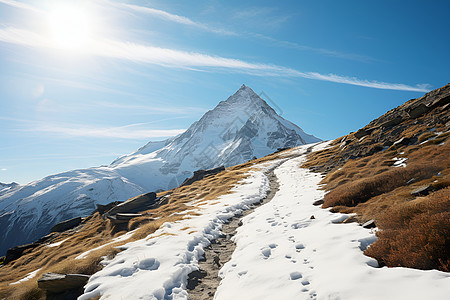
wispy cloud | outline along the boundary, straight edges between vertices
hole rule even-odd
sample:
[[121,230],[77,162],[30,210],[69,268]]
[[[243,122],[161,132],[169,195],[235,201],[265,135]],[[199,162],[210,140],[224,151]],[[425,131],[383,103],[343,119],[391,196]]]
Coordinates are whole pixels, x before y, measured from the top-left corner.
[[[187,17],[174,14],[161,10],[148,7],[122,3],[119,3],[114,5],[138,12],[148,14],[169,21],[185,25],[196,27],[206,31],[222,34],[254,38],[271,43],[271,46],[287,48],[302,51],[308,51],[327,56],[363,62],[376,61],[374,58],[364,55],[349,53],[303,45],[293,42],[281,40],[265,35],[259,33],[249,32],[236,32],[215,27],[202,23],[197,22]],[[250,9],[239,11],[232,16],[237,19],[246,19],[258,17],[259,20],[263,19],[265,25],[270,24],[270,26],[279,25],[290,18],[290,16],[270,17],[274,10],[273,8],[265,7],[255,7]]]
[[[171,68],[200,69],[211,69],[226,70],[234,72],[243,72],[254,75],[261,76],[269,76],[298,77],[374,88],[383,89],[425,92],[428,91],[428,85],[420,85],[412,86],[404,84],[380,82],[333,74],[323,74],[316,72],[304,72],[290,68],[270,64],[249,62],[243,60],[209,55],[196,52],[189,52],[165,48],[154,47],[136,43],[107,40],[102,41],[96,40],[83,50],[85,54],[107,57],[157,65]],[[44,37],[30,31],[8,27],[0,30],[0,41],[33,47],[54,48],[53,44]]]
[[261,40],[270,43],[271,46],[288,48],[290,49],[294,49],[302,51],[308,51],[327,56],[340,58],[348,60],[351,60],[363,62],[373,62],[378,60],[369,56],[352,53],[348,53],[320,48],[303,45],[293,42],[280,40],[264,35],[256,33],[249,33],[250,36]]
[[57,134],[61,134],[67,136],[89,137],[100,138],[109,138],[132,139],[141,139],[162,138],[174,136],[184,132],[186,130],[184,129],[154,130],[155,129],[143,129],[135,128],[147,123],[140,123],[117,127],[99,127],[79,125],[64,126],[46,125],[38,126],[25,131],[40,132],[45,132]]
[[9,169],[3,168],[1,168],[0,171],[7,171]]
[[133,11],[150,15],[158,18],[177,23],[191,26],[199,28],[203,30],[215,33],[226,35],[237,35],[237,33],[220,28],[216,28],[212,26],[202,23],[194,21],[187,17],[174,14],[170,13],[166,11],[148,7],[144,6],[140,6],[131,4],[121,3],[116,3],[113,5],[120,7]]

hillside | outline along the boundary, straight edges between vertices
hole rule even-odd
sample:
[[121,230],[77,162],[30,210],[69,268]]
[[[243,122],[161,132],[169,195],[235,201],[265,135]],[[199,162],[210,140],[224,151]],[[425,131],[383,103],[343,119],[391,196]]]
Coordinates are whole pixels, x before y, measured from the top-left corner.
[[417,99],[413,99],[381,116],[358,131],[333,141],[330,148],[313,154],[305,165],[312,170],[324,172],[328,175],[322,181],[329,192],[325,196],[323,208],[332,207],[332,211],[357,214],[345,222],[358,221],[362,223],[373,220],[380,230],[377,235],[379,240],[364,253],[377,259],[381,265],[393,267],[400,266],[424,269],[437,269],[450,272],[450,183],[450,147],[448,143],[450,132],[450,84]]
[[[79,225],[66,231],[52,233],[24,250],[20,257],[9,262],[0,269],[0,296],[15,299],[41,299],[46,289],[37,287],[37,280],[48,272],[92,275],[79,291],[70,290],[82,299],[141,299],[258,299],[447,299],[450,289],[449,256],[450,167],[448,139],[450,128],[449,102],[450,84],[390,111],[358,131],[332,141],[295,147],[216,172],[190,184],[159,193],[155,199],[148,194],[129,199],[126,205],[114,203],[108,208],[100,207],[94,214],[82,219]],[[119,208],[136,202],[149,207],[136,211],[126,211]]]

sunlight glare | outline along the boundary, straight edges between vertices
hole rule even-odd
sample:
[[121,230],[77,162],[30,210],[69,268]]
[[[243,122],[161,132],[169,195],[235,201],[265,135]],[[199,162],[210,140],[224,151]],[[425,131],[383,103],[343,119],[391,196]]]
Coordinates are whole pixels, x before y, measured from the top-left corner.
[[74,6],[57,6],[50,13],[48,19],[51,37],[55,45],[59,48],[70,50],[81,50],[86,44],[90,38],[91,30],[90,18],[86,10]]

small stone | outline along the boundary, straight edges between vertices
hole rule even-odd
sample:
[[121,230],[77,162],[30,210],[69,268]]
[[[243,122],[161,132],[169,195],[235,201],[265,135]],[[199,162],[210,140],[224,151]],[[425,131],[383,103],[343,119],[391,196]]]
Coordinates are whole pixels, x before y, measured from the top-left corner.
[[313,205],[318,206],[324,204],[324,199],[319,199],[321,200],[318,200],[314,202],[313,201]]
[[310,219],[315,219],[315,216],[313,215],[311,215]]
[[366,222],[363,225],[362,223],[362,227],[368,229],[377,227],[376,226],[375,222],[372,218],[372,220],[370,220]]
[[424,185],[416,189],[413,192],[409,193],[413,196],[425,196],[429,194],[433,189],[434,188],[430,185]]

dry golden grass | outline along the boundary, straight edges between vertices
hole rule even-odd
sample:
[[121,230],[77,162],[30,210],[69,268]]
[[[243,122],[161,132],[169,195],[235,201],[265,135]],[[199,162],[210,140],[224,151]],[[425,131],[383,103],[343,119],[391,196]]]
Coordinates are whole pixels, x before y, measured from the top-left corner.
[[[167,204],[155,209],[143,212],[144,216],[136,218],[129,222],[128,227],[119,226],[113,227],[109,221],[104,219],[97,213],[87,220],[83,228],[78,232],[69,234],[65,232],[51,242],[54,243],[68,239],[60,245],[52,248],[42,245],[25,253],[22,257],[6,265],[0,269],[0,298],[17,299],[40,299],[43,295],[42,291],[37,288],[37,279],[47,272],[93,274],[101,268],[99,263],[104,255],[112,257],[119,251],[118,247],[130,241],[144,238],[158,230],[163,223],[174,222],[196,215],[195,210],[201,209],[202,205],[213,201],[223,195],[230,193],[232,188],[249,175],[249,171],[257,164],[275,159],[286,154],[285,151],[229,168],[218,174],[207,177],[188,186],[180,187],[157,194],[159,196],[171,194]],[[125,241],[108,245],[90,253],[86,258],[77,260],[74,258],[82,253],[109,243],[114,238],[136,228],[134,235]],[[28,273],[40,269],[34,278],[18,285],[11,286],[8,284],[24,278]],[[191,206],[192,202],[196,202],[196,207]]]
[[[445,123],[433,123],[434,114],[428,114],[414,120],[407,120],[398,127],[385,130],[375,129],[372,134],[359,140],[352,134],[335,140],[330,148],[310,155],[304,167],[316,169],[329,172],[322,181],[328,193],[325,197],[324,207],[332,207],[332,212],[356,213],[358,221],[363,222],[374,219],[378,227],[382,229],[378,234],[379,239],[365,253],[377,259],[381,265],[409,267],[423,269],[437,269],[450,272],[450,189],[450,147],[448,143],[450,134]],[[402,137],[416,138],[421,145],[393,145],[388,150],[382,151],[374,138],[377,134],[394,135],[394,141]],[[432,185],[434,192],[425,197],[415,197],[410,193],[423,185]],[[394,158],[407,157],[406,167],[393,168]],[[367,156],[355,159],[346,159],[353,151]]]
[[355,206],[381,194],[389,192],[399,187],[406,185],[408,181],[414,178],[418,180],[429,178],[436,174],[443,169],[436,164],[429,164],[424,166],[416,164],[409,164],[405,167],[394,168],[372,176],[350,181],[339,185],[328,193],[325,197],[325,202],[323,206],[325,208],[333,206]]
[[450,187],[431,194],[425,197],[421,197],[409,202],[404,202],[389,209],[386,214],[382,215],[378,218],[378,225],[383,230],[377,233],[379,240],[365,251],[366,255],[376,258],[383,265],[412,267],[422,269],[437,269],[448,272],[450,272]]

